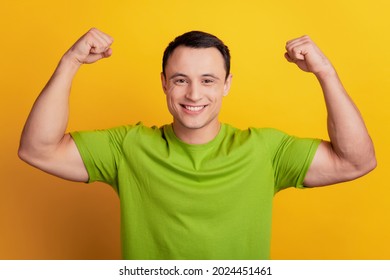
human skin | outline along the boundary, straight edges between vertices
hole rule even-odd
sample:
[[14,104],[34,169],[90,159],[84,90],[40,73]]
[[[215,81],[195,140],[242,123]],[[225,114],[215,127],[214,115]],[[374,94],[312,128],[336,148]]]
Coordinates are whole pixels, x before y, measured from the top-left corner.
[[202,144],[211,141],[218,134],[220,127],[218,116],[221,108],[223,97],[227,95],[231,86],[232,74],[226,78],[226,71],[224,67],[224,61],[222,56],[216,48],[200,48],[198,49],[180,46],[174,50],[168,61],[165,71],[165,75],[161,73],[162,86],[166,96],[168,108],[173,117],[173,128],[176,136],[186,143],[193,144]]

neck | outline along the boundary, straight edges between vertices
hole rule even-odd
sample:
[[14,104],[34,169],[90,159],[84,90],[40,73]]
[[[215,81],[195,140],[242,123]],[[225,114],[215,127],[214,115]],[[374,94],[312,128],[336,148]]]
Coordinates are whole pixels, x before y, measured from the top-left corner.
[[188,144],[195,145],[205,144],[213,140],[217,136],[219,132],[222,124],[218,121],[218,122],[211,123],[203,127],[199,128],[191,128],[185,127],[178,123],[174,121],[173,124],[173,130],[176,136],[182,141]]

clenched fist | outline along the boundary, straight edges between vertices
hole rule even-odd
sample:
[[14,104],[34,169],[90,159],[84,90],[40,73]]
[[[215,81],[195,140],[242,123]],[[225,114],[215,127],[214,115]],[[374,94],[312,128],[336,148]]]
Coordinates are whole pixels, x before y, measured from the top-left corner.
[[302,36],[302,37],[288,41],[286,44],[286,50],[285,57],[288,61],[296,64],[301,70],[315,74],[317,76],[325,75],[329,73],[334,71],[334,69],[330,62],[327,58],[317,46],[310,38],[309,36]]
[[100,59],[109,57],[112,53],[112,49],[110,48],[113,42],[113,38],[99,30],[95,28],[92,28],[85,34],[69,49],[65,55],[66,56],[79,65],[84,64],[88,64],[93,63]]

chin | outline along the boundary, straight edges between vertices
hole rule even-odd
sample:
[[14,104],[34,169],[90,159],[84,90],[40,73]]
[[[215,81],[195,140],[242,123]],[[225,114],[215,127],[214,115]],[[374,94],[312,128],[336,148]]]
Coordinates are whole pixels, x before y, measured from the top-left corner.
[[182,127],[188,129],[192,129],[196,130],[197,129],[201,129],[205,127],[207,125],[197,124],[182,124]]
[[209,124],[207,123],[194,122],[176,121],[176,125],[177,124],[184,129],[192,129],[196,130],[197,129],[201,129],[207,126]]

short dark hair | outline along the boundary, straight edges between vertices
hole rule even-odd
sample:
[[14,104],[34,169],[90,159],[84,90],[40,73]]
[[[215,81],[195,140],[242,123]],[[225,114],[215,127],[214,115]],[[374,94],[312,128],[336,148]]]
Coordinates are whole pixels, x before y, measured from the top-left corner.
[[225,63],[226,76],[225,78],[229,77],[230,71],[230,53],[228,48],[220,39],[213,35],[205,32],[199,31],[190,31],[179,36],[174,39],[167,47],[164,52],[162,63],[162,70],[165,77],[165,69],[167,62],[169,58],[172,54],[175,49],[180,46],[184,46],[192,48],[210,48],[212,47],[217,48],[222,55]]

